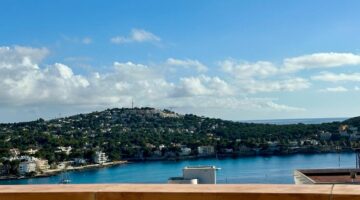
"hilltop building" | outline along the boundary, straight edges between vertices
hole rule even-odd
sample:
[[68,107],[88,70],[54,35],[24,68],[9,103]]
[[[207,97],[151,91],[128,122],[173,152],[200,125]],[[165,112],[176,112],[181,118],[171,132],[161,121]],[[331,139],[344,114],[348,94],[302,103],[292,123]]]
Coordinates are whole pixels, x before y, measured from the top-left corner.
[[348,125],[341,125],[339,128],[339,133],[341,137],[349,137],[350,135],[348,132],[348,127],[349,129]]

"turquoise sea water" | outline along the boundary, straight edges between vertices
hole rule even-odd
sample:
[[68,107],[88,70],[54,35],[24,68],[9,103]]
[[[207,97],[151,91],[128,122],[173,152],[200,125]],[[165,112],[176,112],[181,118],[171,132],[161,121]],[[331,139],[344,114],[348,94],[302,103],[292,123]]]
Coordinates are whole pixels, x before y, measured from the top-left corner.
[[[143,162],[128,164],[106,168],[69,172],[68,174],[73,184],[98,183],[166,183],[168,178],[174,176],[181,176],[182,168],[189,165],[214,165],[222,169],[218,171],[218,183],[268,183],[289,184],[293,184],[293,170],[301,168],[335,168],[339,167],[339,154],[332,153],[326,154],[300,154],[284,156],[254,157],[249,157],[218,159],[205,159],[181,161],[165,161]],[[57,184],[61,179],[61,175],[49,177],[28,179],[0,181],[0,184]],[[340,153],[340,167],[355,167],[355,153]]]

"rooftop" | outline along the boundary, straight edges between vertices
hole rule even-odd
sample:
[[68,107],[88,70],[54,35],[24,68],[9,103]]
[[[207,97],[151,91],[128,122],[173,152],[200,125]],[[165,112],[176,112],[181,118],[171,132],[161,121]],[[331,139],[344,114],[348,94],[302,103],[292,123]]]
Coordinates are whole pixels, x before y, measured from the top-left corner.
[[186,169],[219,169],[214,166],[187,166],[183,168]]
[[301,173],[299,173],[299,174],[310,181],[314,184],[360,184],[360,169],[300,169],[296,171]]

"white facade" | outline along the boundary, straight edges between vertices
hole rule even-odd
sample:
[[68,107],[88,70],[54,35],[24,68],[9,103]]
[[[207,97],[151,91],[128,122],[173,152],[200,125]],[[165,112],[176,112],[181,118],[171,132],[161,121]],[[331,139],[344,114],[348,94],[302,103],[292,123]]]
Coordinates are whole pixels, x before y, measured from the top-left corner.
[[13,148],[9,150],[11,155],[14,157],[18,156],[20,153],[19,149],[15,148]]
[[211,155],[213,155],[215,153],[214,146],[199,146],[198,149],[198,154],[202,156]]
[[217,168],[214,166],[196,166],[194,167],[188,166],[183,169],[183,178],[186,179],[190,180],[192,179],[196,179],[198,180],[198,184],[216,184],[216,172]]
[[185,179],[182,177],[173,177],[168,179],[168,184],[198,184],[198,179]]
[[105,153],[101,152],[102,151],[97,151],[95,154],[94,158],[94,162],[98,164],[102,164],[108,161],[108,158]]
[[216,170],[218,170],[219,169],[214,166],[188,166],[184,168],[183,169],[183,176],[181,177],[172,177],[168,179],[168,183],[171,184],[216,184]]
[[55,152],[61,153],[60,152],[66,153],[64,154],[69,155],[71,153],[72,147],[70,146],[66,147],[62,146],[56,147],[59,149]]
[[50,167],[48,163],[48,160],[45,160],[39,159],[35,161],[37,169],[41,171],[45,171],[49,169]]
[[30,162],[38,160],[37,159],[37,158],[30,156],[23,155],[23,156],[18,157],[19,160],[24,161]]
[[27,150],[26,149],[25,153],[32,155],[36,153],[38,150],[39,149],[33,149],[31,148]]
[[36,163],[33,161],[28,162],[26,161],[27,162],[22,162],[19,164],[19,168],[18,170],[21,175],[23,175],[31,172],[35,172],[36,170]]

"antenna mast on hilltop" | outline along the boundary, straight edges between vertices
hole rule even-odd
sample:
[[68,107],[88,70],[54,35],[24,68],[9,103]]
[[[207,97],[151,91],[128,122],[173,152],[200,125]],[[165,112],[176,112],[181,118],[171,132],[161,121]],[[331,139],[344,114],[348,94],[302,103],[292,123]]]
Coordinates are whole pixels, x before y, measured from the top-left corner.
[[132,98],[131,106],[132,110],[134,107],[134,102]]

